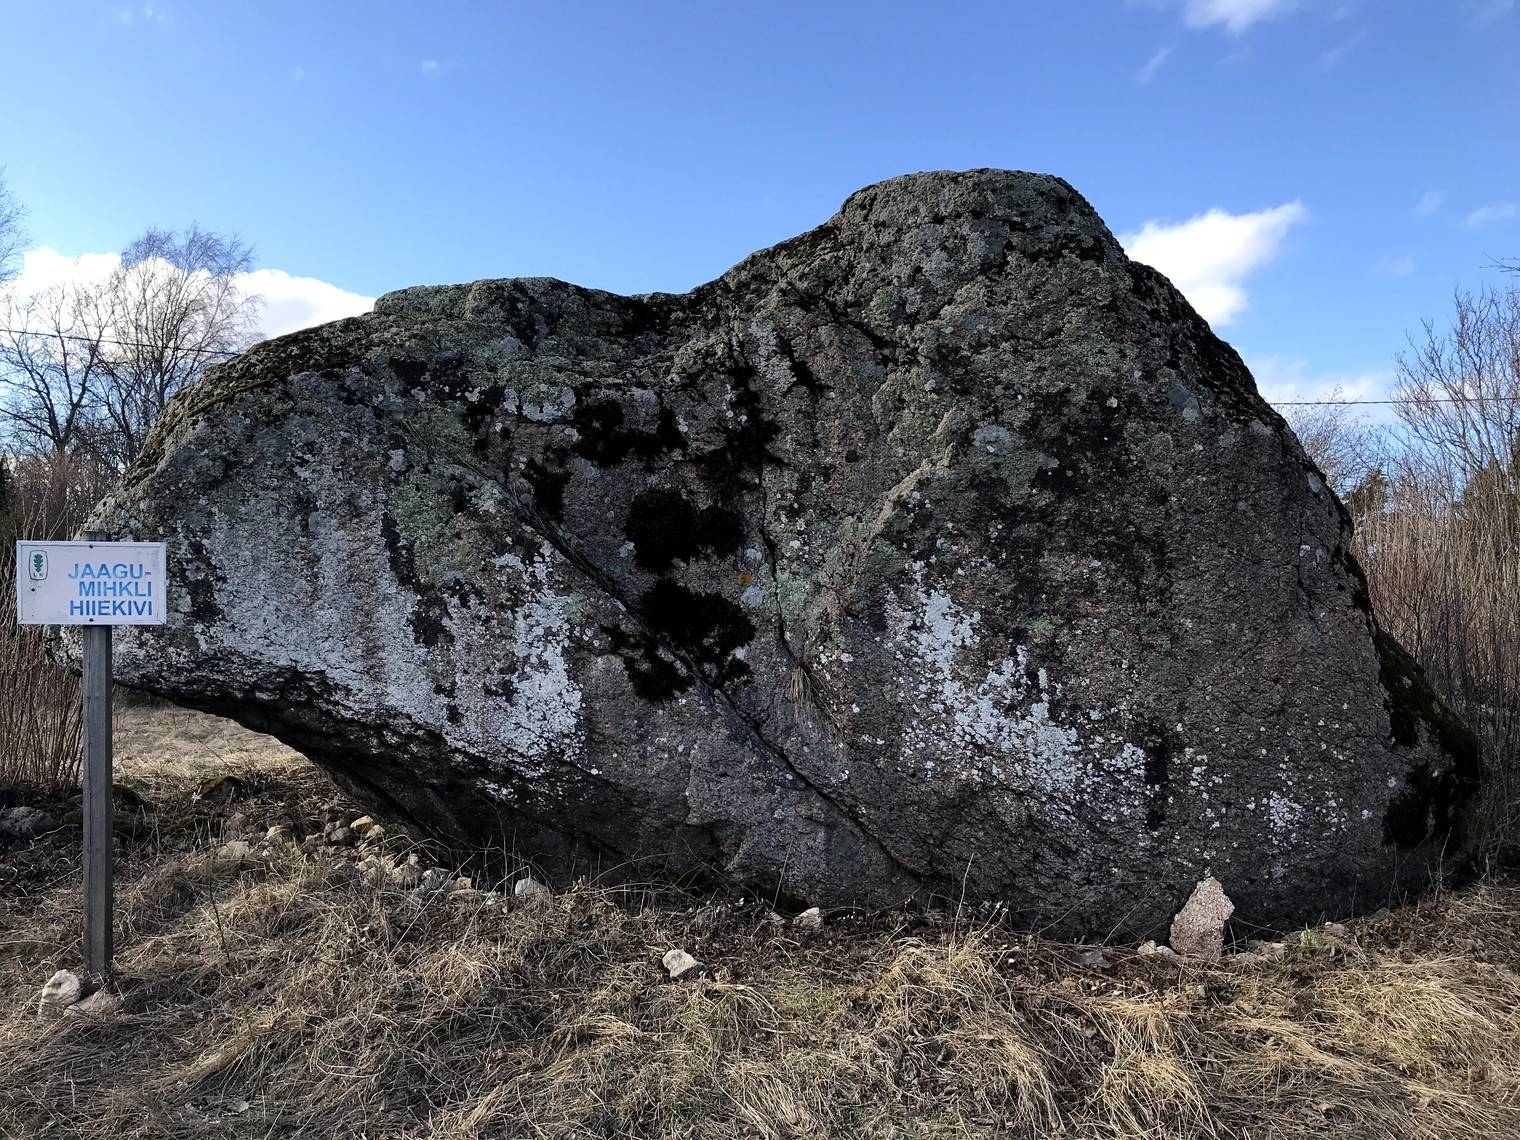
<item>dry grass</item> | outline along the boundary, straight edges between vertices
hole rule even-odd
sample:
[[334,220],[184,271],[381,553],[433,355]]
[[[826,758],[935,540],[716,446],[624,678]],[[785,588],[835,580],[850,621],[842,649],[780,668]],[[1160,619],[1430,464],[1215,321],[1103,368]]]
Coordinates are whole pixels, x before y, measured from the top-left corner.
[[256,775],[296,782],[309,777],[313,767],[305,757],[271,737],[247,730],[233,721],[182,708],[125,705],[114,710],[113,763],[116,777],[150,799],[170,798],[214,776],[229,775],[246,778]]
[[1471,482],[1459,493],[1451,480],[1408,465],[1397,477],[1378,487],[1379,496],[1359,519],[1354,549],[1366,568],[1374,607],[1381,623],[1397,637],[1423,665],[1436,688],[1480,738],[1490,763],[1482,814],[1492,839],[1520,843],[1520,495],[1503,488],[1484,495]]
[[[164,834],[123,854],[118,907],[121,1012],[101,1019],[39,1015],[35,992],[55,968],[76,965],[77,892],[72,880],[0,902],[0,1129],[5,1137],[738,1137],[1340,1137],[1419,1138],[1520,1135],[1520,975],[1513,943],[1520,889],[1493,883],[1306,941],[1293,940],[1275,961],[1246,954],[1206,967],[1109,948],[1112,971],[1083,969],[1074,948],[939,914],[838,917],[813,934],[773,923],[757,902],[717,906],[667,890],[611,891],[586,886],[519,906],[371,888],[332,850],[307,857],[287,843],[240,862],[218,861],[210,816],[186,850],[171,851]],[[135,776],[183,797],[205,772],[178,758],[154,773],[147,757],[172,752],[175,732],[200,732],[199,752],[254,758],[267,746],[201,718],[129,711],[124,728]],[[295,774],[282,751],[269,749],[275,786],[263,798],[214,810],[285,819],[302,793],[277,786]],[[658,961],[674,945],[720,967],[715,977],[668,983]]]

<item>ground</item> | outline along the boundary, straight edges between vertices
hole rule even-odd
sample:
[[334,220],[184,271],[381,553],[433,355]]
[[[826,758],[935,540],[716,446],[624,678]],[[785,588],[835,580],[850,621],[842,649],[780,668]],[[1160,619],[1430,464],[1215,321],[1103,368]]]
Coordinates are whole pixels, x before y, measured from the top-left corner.
[[[173,709],[125,708],[118,713],[118,776],[124,813],[117,900],[117,973],[96,1013],[67,1013],[37,998],[57,968],[80,970],[77,829],[0,851],[0,1134],[9,1137],[951,1137],[1520,1137],[1520,955],[1514,944],[1520,889],[1500,875],[1401,910],[1236,951],[1215,965],[1043,940],[982,909],[830,913],[817,931],[777,920],[766,899],[694,897],[660,885],[514,895],[510,883],[464,883],[440,853],[348,825],[360,813],[296,753],[216,719]],[[678,947],[711,966],[697,980],[669,981],[660,959]]]

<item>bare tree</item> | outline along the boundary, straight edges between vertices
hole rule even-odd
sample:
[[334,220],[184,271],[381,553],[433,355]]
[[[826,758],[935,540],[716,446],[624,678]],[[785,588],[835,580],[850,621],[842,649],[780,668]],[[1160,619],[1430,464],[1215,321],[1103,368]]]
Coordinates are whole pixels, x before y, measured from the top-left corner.
[[102,345],[97,337],[87,334],[80,313],[84,302],[78,289],[60,285],[26,298],[6,298],[0,305],[0,423],[4,427],[3,442],[15,454],[64,456],[97,449],[101,439],[98,389],[102,374]]
[[17,455],[90,458],[117,472],[137,454],[172,394],[199,376],[203,368],[244,348],[254,339],[261,299],[242,290],[239,277],[252,266],[252,249],[234,235],[220,235],[193,225],[181,231],[149,229],[124,249],[119,266],[102,281],[57,287],[27,298],[0,298],[0,445]]
[[124,249],[120,266],[87,298],[81,314],[99,346],[99,406],[109,426],[105,456],[113,465],[126,465],[142,447],[150,428],[174,393],[198,377],[205,366],[242,350],[255,339],[261,299],[243,291],[238,280],[253,264],[252,249],[235,235],[220,235],[192,225],[181,231],[149,229]]
[[1381,430],[1365,422],[1352,404],[1342,402],[1342,391],[1338,387],[1326,403],[1288,407],[1284,414],[1306,452],[1320,468],[1329,483],[1344,499],[1382,465],[1387,443]]
[[25,212],[6,185],[4,179],[4,169],[0,167],[0,284],[4,284],[14,278],[19,269],[16,263],[17,256],[26,245],[27,237],[24,227]]
[[1499,290],[1489,287],[1476,294],[1458,292],[1455,296],[1454,315],[1450,331],[1438,333],[1432,322],[1425,322],[1423,339],[1411,341],[1411,352],[1398,356],[1397,413],[1409,435],[1449,481],[1454,494],[1481,473],[1513,471],[1520,439],[1520,290]]

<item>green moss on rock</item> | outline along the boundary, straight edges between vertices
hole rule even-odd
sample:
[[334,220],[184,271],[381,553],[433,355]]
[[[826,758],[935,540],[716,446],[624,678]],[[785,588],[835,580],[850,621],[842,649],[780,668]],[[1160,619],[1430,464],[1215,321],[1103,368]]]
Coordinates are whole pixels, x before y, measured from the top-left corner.
[[1395,744],[1411,749],[1425,742],[1438,749],[1442,760],[1435,764],[1423,760],[1406,773],[1405,788],[1392,800],[1384,816],[1385,842],[1411,849],[1431,840],[1457,851],[1467,846],[1468,815],[1484,771],[1484,759],[1478,738],[1439,697],[1428,682],[1420,665],[1393,637],[1380,630],[1375,636],[1382,686],[1385,691],[1390,729]]

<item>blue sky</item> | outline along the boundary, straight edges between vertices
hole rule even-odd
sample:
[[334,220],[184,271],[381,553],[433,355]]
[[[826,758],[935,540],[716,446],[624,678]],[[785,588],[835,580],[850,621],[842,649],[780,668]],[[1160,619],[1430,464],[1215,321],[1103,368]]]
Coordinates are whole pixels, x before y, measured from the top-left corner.
[[[1508,281],[1490,263],[1520,256],[1520,12],[1516,0],[1058,0],[1046,2],[518,2],[118,3],[3,0],[0,159],[37,245],[69,258],[115,251],[149,223],[234,229],[255,245],[281,321],[303,312],[333,315],[391,288],[492,276],[547,275],[622,292],[690,289],[751,252],[821,223],[859,186],[911,170],[994,166],[1056,173],[1083,193],[1135,254],[1167,270],[1280,399],[1341,386],[1354,395],[1377,395],[1408,332],[1448,313],[1452,289]],[[39,251],[28,265],[33,279],[59,267]]]

